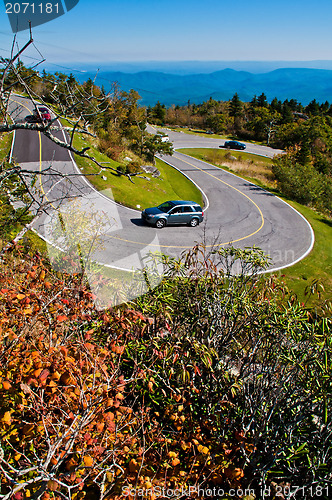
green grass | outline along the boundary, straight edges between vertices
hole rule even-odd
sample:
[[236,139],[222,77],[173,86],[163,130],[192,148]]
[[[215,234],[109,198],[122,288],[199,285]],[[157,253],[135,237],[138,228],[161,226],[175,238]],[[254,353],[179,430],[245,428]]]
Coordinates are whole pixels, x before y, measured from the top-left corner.
[[[92,146],[88,154],[95,157],[97,161],[105,165],[105,169],[100,173],[100,167],[91,161],[76,155],[74,159],[81,170],[96,189],[103,192],[105,195],[126,206],[134,208],[145,208],[151,206],[157,205],[169,199],[187,199],[202,204],[203,202],[202,194],[198,188],[180,172],[158,159],[156,161],[156,166],[160,172],[160,176],[156,178],[149,174],[143,172],[142,176],[135,176],[132,183],[126,176],[119,175],[113,171],[107,169],[106,167],[111,167],[115,170],[121,163],[112,160]],[[85,147],[86,143],[81,136],[78,135],[74,146],[78,149]]]
[[316,278],[323,286],[325,291],[322,294],[323,299],[332,300],[332,220],[316,212],[308,207],[299,204],[282,196],[275,188],[276,184],[273,179],[271,170],[272,160],[264,157],[231,151],[232,156],[236,157],[237,161],[231,162],[232,168],[222,166],[225,159],[226,152],[221,150],[199,149],[183,149],[179,151],[201,160],[206,161],[231,172],[259,185],[271,191],[288,203],[301,213],[308,221],[314,230],[315,236],[315,243],[313,249],[308,256],[293,266],[279,271],[279,276],[282,276],[285,283],[298,297],[300,301],[305,301],[305,291]]
[[204,149],[192,148],[185,148],[178,151],[180,152],[212,164],[220,168],[222,168],[259,185],[260,187],[276,189],[276,184],[272,170],[273,159],[248,153],[211,148]]
[[298,297],[301,301],[305,300],[305,289],[316,279],[323,285],[324,291],[321,298],[332,301],[332,220],[321,215],[309,208],[290,200],[280,196],[283,199],[297,210],[308,220],[314,231],[315,237],[315,241],[313,249],[308,256],[293,266],[280,271],[279,274],[284,276],[284,280],[286,284]]
[[0,134],[0,162],[1,162],[9,155],[11,147],[13,133],[6,133],[4,134]]
[[206,158],[222,165],[222,162],[225,161],[231,156],[235,158],[239,161],[247,162],[251,163],[255,163],[259,165],[263,165],[268,166],[273,164],[273,160],[264,156],[260,156],[242,151],[237,151],[225,149],[207,148],[202,149],[198,148],[184,148],[177,151],[199,158],[206,162]]
[[[166,128],[175,132],[182,132],[191,135],[196,135],[201,137],[216,138],[222,140],[226,140],[228,137],[224,135],[220,134],[214,134],[216,133],[209,134],[205,131],[200,129],[195,129],[184,127],[178,127],[168,126],[166,127],[159,127],[159,128]],[[158,130],[158,127],[153,126],[157,129]]]

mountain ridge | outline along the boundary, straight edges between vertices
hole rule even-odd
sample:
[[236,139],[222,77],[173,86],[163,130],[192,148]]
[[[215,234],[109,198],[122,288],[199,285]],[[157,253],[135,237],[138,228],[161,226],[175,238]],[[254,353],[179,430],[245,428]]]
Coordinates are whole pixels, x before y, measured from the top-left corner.
[[211,97],[217,100],[227,100],[232,98],[236,92],[242,101],[250,101],[255,95],[259,95],[264,92],[269,102],[276,97],[281,100],[290,99],[295,99],[304,105],[315,99],[319,102],[332,101],[332,70],[307,68],[280,68],[264,73],[253,73],[226,68],[208,73],[201,73],[185,75],[181,75],[158,71],[141,71],[134,73],[127,73],[119,71],[100,71],[96,77],[95,73],[86,72],[75,76],[82,82],[90,78],[94,80],[97,85],[104,86],[105,90],[111,90],[111,82],[118,82],[121,90],[128,91],[132,89],[137,90],[141,97],[141,104],[146,106],[153,105],[158,101],[167,106],[187,104],[188,100],[192,103],[198,104]]

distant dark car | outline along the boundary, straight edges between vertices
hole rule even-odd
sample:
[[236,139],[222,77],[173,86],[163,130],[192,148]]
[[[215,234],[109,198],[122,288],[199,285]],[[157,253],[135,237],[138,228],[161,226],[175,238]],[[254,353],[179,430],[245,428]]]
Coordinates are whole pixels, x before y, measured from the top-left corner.
[[197,226],[203,219],[204,214],[202,208],[196,203],[192,201],[167,201],[156,207],[147,208],[142,211],[141,216],[145,222],[158,228],[162,228],[167,225],[171,225],[186,224],[192,227]]
[[35,123],[50,122],[52,119],[50,111],[46,107],[38,106],[36,110],[35,108],[32,115],[30,115],[26,116],[25,120],[29,123]]
[[229,149],[235,149],[242,150],[246,149],[246,145],[245,144],[238,141],[226,141],[223,146],[219,146]]

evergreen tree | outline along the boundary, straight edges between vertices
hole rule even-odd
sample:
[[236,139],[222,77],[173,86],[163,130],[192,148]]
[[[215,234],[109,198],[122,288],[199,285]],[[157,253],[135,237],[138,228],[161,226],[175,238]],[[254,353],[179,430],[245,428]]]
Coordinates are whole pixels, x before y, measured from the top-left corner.
[[267,99],[265,94],[263,92],[257,99],[257,105],[260,107],[267,107],[268,105]]
[[233,117],[237,117],[241,116],[243,107],[243,104],[239,98],[238,94],[236,92],[230,102],[230,108],[229,115]]

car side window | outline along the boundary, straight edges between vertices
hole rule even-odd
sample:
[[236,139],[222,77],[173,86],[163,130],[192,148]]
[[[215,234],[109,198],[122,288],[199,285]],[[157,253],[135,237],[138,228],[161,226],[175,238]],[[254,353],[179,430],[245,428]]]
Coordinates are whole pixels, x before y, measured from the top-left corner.
[[184,206],[183,205],[182,210],[184,213],[189,213],[193,211],[192,207],[190,206]]
[[202,211],[201,207],[197,205],[198,206],[194,206],[194,211],[197,212],[202,212]]
[[181,213],[181,207],[176,207],[169,212],[171,216],[172,215],[177,213]]

